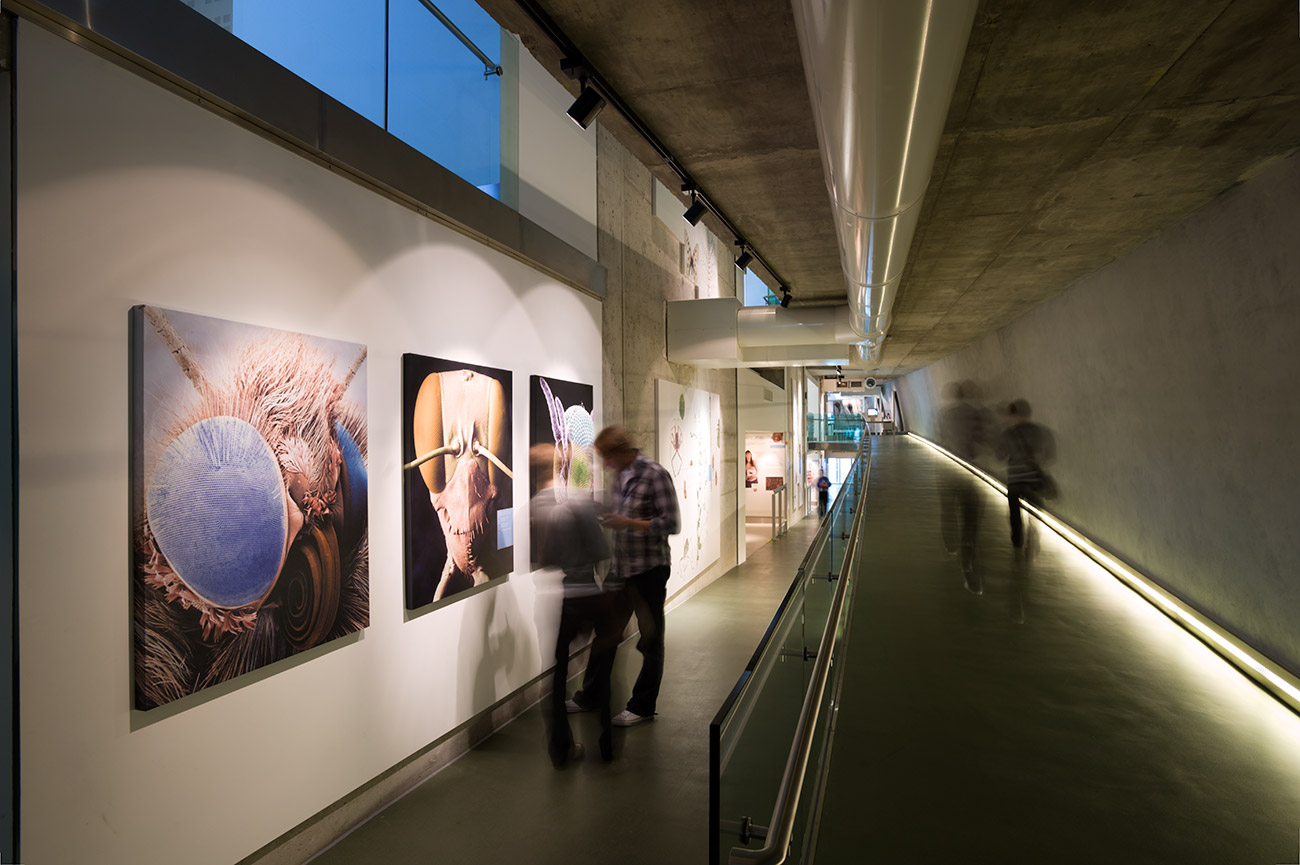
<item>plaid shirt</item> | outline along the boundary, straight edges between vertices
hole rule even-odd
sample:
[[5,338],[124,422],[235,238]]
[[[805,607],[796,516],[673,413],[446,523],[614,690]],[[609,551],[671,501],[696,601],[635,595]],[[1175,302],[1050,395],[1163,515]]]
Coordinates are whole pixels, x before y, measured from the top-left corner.
[[632,519],[650,521],[649,533],[632,530],[614,531],[614,560],[618,575],[625,578],[646,572],[656,567],[670,565],[671,559],[668,536],[680,532],[677,497],[671,476],[664,467],[639,453],[635,460],[616,482],[613,498],[616,513]]

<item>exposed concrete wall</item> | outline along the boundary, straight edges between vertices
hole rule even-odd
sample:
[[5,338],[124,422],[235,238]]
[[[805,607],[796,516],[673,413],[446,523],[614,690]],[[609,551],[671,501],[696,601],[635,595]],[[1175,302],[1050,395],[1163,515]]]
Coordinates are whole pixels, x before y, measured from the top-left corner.
[[1300,403],[1294,391],[1300,375],[1300,247],[1294,229],[1300,222],[1300,156],[1294,156],[1231,190],[1188,218],[1010,325],[953,356],[902,379],[903,404],[913,430],[934,438],[942,388],[950,381],[969,378],[983,384],[989,401],[1027,397],[1037,419],[1055,431],[1059,453],[1054,472],[1063,493],[1053,510],[1293,671],[1300,671],[1300,533],[1295,530],[1300,454],[1292,438],[1300,427]]
[[[607,267],[607,298],[603,305],[604,359],[603,410],[606,423],[623,424],[647,454],[654,455],[656,439],[655,379],[664,379],[721,395],[723,423],[722,525],[719,563],[703,572],[688,593],[707,584],[737,564],[737,468],[739,459],[736,374],[734,370],[704,370],[666,360],[665,302],[708,296],[713,287],[696,286],[683,275],[681,243],[652,211],[652,174],[603,127],[598,136],[598,260]],[[718,291],[727,296],[735,295],[735,267],[718,267]],[[730,249],[714,248],[718,261],[729,261]]]

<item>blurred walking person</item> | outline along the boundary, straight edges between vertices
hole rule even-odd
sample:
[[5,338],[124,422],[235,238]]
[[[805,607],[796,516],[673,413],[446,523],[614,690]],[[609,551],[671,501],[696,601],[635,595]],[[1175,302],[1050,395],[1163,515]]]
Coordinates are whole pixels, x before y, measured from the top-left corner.
[[[967,471],[962,470],[955,472],[946,472],[941,495],[941,520],[944,544],[950,555],[959,555],[965,588],[975,594],[983,594],[982,580],[975,568],[975,554],[982,508],[977,479]],[[949,384],[946,394],[950,402],[941,415],[940,434],[943,445],[955,455],[973,464],[987,446],[991,432],[991,419],[988,411],[973,402],[978,396],[978,387],[970,381]]]
[[1022,500],[1036,506],[1042,506],[1044,498],[1055,497],[1055,483],[1043,468],[1055,459],[1056,451],[1054,438],[1050,430],[1030,420],[1031,406],[1025,399],[1017,399],[1010,403],[1007,410],[1009,424],[998,440],[997,456],[1007,462],[1006,480],[1012,544],[1017,549],[1026,548],[1026,533],[1024,528],[1020,504]]
[[563,596],[554,655],[555,663],[548,721],[548,753],[556,769],[582,756],[582,745],[574,741],[567,715],[565,698],[570,647],[579,634],[589,630],[594,632],[588,665],[590,706],[599,714],[601,729],[599,748],[604,761],[613,759],[610,684],[613,662],[625,620],[618,616],[618,601],[611,591],[604,591],[596,579],[596,565],[609,557],[609,549],[592,500],[570,489],[564,501],[558,500],[554,483],[555,447],[542,443],[529,450],[530,464],[539,488],[530,502],[532,557],[537,564],[561,569]]

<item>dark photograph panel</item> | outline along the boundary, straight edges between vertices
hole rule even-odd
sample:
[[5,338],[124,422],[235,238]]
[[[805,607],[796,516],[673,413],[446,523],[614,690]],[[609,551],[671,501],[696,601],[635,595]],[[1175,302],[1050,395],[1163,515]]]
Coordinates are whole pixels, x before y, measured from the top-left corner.
[[[549,377],[531,376],[530,381],[530,445],[549,444],[556,447],[554,473],[555,485],[558,491],[578,490],[590,495],[595,474],[593,407],[594,390],[592,386]],[[536,492],[536,478],[530,477],[530,495]]]
[[513,470],[511,466],[512,375],[509,371],[412,354],[403,355],[403,468],[406,598],[407,609],[417,609],[508,575],[513,565]]

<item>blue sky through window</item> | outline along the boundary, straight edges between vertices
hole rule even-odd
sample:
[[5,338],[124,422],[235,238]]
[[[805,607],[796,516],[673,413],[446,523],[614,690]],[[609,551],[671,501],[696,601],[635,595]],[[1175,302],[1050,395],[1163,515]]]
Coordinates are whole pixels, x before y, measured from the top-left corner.
[[[501,77],[484,77],[484,65],[417,0],[233,0],[233,34],[481,189],[499,196],[500,162]],[[434,0],[438,7],[494,62],[501,62],[501,28],[472,0]]]

